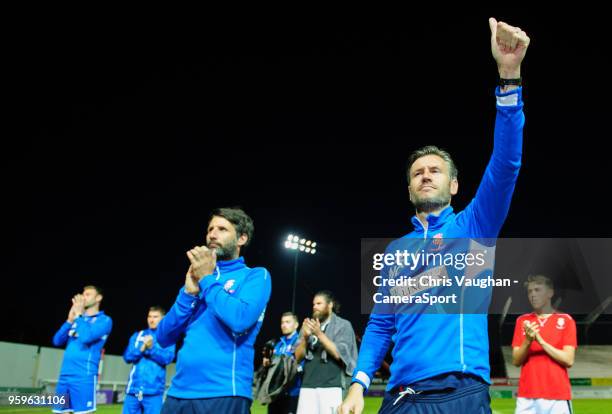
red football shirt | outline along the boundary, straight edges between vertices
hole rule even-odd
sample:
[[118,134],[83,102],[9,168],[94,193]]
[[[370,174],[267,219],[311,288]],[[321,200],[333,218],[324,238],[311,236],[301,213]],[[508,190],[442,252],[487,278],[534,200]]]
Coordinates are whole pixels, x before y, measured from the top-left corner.
[[[539,398],[555,400],[571,400],[571,389],[567,369],[558,363],[549,356],[535,339],[530,345],[527,358],[521,368],[519,383],[518,396],[526,398]],[[545,341],[554,347],[562,350],[564,346],[577,347],[576,330],[575,322],[570,315],[562,313],[555,313],[546,318],[538,318],[534,312],[520,316],[517,320],[512,344],[512,348],[521,346],[525,338],[523,324],[525,320],[540,324],[540,334]]]

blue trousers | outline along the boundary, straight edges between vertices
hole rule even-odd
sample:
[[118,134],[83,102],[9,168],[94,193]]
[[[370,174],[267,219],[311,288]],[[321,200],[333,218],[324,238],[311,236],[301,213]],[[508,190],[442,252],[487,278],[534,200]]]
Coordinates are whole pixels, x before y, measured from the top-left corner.
[[183,399],[167,396],[167,397],[162,409],[162,414],[219,414],[223,413],[240,414],[250,414],[251,400],[244,397],[227,397],[196,399]]
[[384,397],[382,405],[378,414],[444,414],[448,413],[461,414],[491,414],[490,404],[489,385],[482,383],[447,391],[435,392],[427,392],[420,394],[406,394],[400,398],[399,392],[387,392]]
[[138,397],[133,395],[127,394],[124,401],[122,414],[160,414],[163,401],[163,394],[153,395],[144,395],[140,401]]

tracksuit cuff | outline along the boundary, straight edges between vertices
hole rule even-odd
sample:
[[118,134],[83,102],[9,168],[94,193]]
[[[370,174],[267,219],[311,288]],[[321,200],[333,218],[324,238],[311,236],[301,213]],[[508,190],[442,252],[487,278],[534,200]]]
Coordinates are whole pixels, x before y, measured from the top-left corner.
[[364,388],[364,393],[369,388],[371,381],[370,377],[364,372],[363,371],[359,371],[353,376],[352,381],[352,383],[357,383],[361,384]]
[[510,106],[515,106],[519,105],[522,101],[522,87],[517,88],[506,92],[501,92],[501,88],[498,86],[495,91],[497,106],[503,107]]
[[186,293],[183,287],[181,289],[178,296],[177,301],[180,305],[194,309],[199,299],[198,296]]

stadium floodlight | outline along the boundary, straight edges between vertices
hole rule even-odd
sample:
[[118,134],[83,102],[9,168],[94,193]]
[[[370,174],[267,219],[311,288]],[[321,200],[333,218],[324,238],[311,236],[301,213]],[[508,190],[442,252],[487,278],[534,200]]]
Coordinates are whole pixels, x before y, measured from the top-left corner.
[[291,309],[295,313],[295,300],[297,279],[298,259],[300,252],[307,254],[313,255],[316,253],[316,249],[313,247],[316,247],[317,243],[313,241],[299,236],[294,234],[289,234],[284,244],[285,248],[291,250],[295,250],[294,265],[292,303]]

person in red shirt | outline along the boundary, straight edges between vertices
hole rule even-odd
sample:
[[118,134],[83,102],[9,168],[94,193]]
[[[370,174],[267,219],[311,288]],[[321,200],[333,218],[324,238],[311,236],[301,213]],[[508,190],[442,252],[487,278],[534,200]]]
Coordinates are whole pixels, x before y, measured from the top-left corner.
[[537,414],[541,413],[560,414],[572,414],[571,397],[571,389],[567,369],[573,365],[577,345],[576,332],[576,324],[570,315],[556,311],[551,305],[554,289],[551,279],[543,275],[529,276],[525,284],[533,312],[521,316],[517,319],[512,344],[513,365],[521,367],[517,402],[515,414]]

